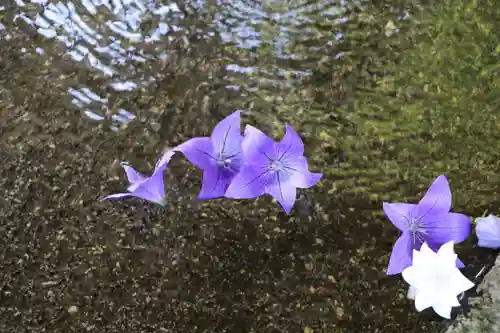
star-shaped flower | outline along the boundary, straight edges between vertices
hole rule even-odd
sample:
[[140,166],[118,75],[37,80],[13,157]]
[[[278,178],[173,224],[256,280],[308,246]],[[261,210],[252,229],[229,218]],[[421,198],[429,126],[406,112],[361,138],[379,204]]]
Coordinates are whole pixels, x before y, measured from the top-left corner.
[[242,145],[244,161],[241,171],[234,178],[226,192],[226,197],[241,199],[246,198],[254,198],[264,194],[269,194],[279,201],[286,212],[290,212],[296,199],[296,188],[308,188],[316,184],[322,178],[322,173],[309,173],[307,160],[304,156],[304,146],[300,138],[290,125],[286,125],[286,133],[280,142],[276,142],[254,127],[247,125],[245,129],[244,138]]
[[466,291],[474,287],[474,284],[463,275],[456,266],[457,256],[453,249],[454,243],[451,241],[441,246],[437,253],[433,251],[424,243],[421,247],[420,251],[413,250],[413,262],[411,266],[403,270],[402,275],[405,281],[410,284],[410,289],[413,294],[415,301],[415,307],[419,312],[427,308],[432,307],[437,314],[450,320],[452,307],[460,306],[457,296]]
[[500,218],[494,215],[490,215],[486,217],[476,218],[476,225],[475,230],[478,240],[478,246],[482,247],[493,248],[500,248]]
[[[448,182],[445,176],[440,175],[432,184],[425,195],[417,205],[404,203],[383,203],[383,208],[386,215],[395,226],[402,231],[402,234],[395,244],[391,255],[387,275],[397,274],[407,267],[411,265],[412,259],[412,249],[419,249],[425,241],[432,249],[437,250],[442,245],[450,241],[457,243],[464,241],[470,233],[471,225],[471,219],[463,214],[454,213],[450,213],[451,203],[451,193]],[[462,263],[457,261],[458,267],[463,267]]]
[[201,191],[198,198],[201,199],[210,199],[223,197],[231,181],[240,169],[242,161],[242,153],[241,146],[243,138],[241,134],[240,115],[240,111],[236,111],[224,119],[216,125],[210,137],[200,137],[191,139],[183,143],[174,149],[183,153],[189,161],[199,168],[203,169],[203,179]]
[[164,206],[165,204],[165,192],[163,178],[163,173],[170,159],[174,155],[175,151],[168,151],[162,158],[164,163],[157,163],[157,164],[151,177],[147,177],[141,174],[124,162],[121,165],[124,169],[130,184],[127,189],[128,193],[121,193],[109,195],[101,200],[114,199],[120,199],[126,197],[136,197]]

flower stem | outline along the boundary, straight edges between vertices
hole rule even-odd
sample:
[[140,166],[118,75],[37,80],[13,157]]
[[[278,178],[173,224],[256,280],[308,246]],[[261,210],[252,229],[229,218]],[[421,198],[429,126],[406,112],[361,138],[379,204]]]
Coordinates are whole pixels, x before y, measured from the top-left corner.
[[473,225],[477,224],[477,219],[486,217],[486,215],[488,211],[487,208],[480,217],[472,218],[472,223]]

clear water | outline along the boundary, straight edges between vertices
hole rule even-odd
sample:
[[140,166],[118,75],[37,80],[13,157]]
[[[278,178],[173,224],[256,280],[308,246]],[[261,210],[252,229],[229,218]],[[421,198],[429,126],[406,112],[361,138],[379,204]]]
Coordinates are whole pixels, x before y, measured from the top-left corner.
[[[456,211],[476,216],[498,204],[497,154],[496,74],[485,56],[446,58],[445,47],[432,49],[431,19],[440,12],[424,4],[379,6],[371,1],[194,1],[181,3],[153,1],[71,1],[17,0],[1,8],[0,57],[0,190],[2,194],[0,218],[1,329],[8,330],[46,331],[249,332],[373,332],[437,332],[449,323],[428,312],[416,314],[399,277],[387,277],[385,271],[397,230],[381,215],[381,201],[416,201],[439,173],[449,175]],[[279,138],[287,121],[303,136],[311,170],[326,173],[319,186],[301,193],[290,217],[271,199],[196,201],[202,174],[180,157],[175,157],[164,177],[169,201],[164,209],[134,199],[100,203],[102,196],[124,190],[127,183],[118,162],[126,160],[143,173],[150,173],[159,154],[193,136],[206,136],[216,123],[235,109],[245,110],[244,120]],[[471,13],[457,5],[457,12],[474,16],[457,34],[472,28],[476,33],[449,48],[474,56],[474,40],[485,49],[496,47],[491,33],[474,28],[477,21],[493,30],[499,20],[474,7]],[[470,264],[465,272],[472,278],[491,262],[495,252],[476,249],[472,238],[460,248],[462,260]],[[424,57],[430,49],[437,51],[433,68]],[[489,68],[493,72],[482,79],[479,74]]]

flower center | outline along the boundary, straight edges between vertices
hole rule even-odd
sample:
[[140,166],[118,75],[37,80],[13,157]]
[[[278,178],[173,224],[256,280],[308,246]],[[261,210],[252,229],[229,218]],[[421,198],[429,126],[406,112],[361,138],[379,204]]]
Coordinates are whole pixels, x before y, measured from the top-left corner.
[[220,157],[216,162],[218,167],[224,168],[226,169],[230,169],[231,167],[232,160],[230,158]]
[[281,161],[277,160],[272,160],[269,167],[272,171],[281,171],[283,168],[283,163]]
[[410,223],[408,228],[410,232],[414,233],[419,231],[419,221],[415,220],[412,220]]

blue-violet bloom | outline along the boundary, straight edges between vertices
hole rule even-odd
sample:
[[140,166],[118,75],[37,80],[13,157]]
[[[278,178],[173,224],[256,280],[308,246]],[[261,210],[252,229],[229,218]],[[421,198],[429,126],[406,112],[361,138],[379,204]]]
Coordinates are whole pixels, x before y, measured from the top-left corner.
[[291,210],[296,199],[296,188],[309,188],[321,180],[322,174],[309,172],[307,159],[303,156],[304,152],[303,142],[290,125],[286,125],[286,133],[280,142],[276,142],[254,127],[246,125],[242,146],[244,161],[241,171],[234,178],[226,192],[226,197],[241,199],[254,198],[264,194],[269,194],[278,201],[288,214]]
[[[441,246],[450,241],[457,243],[464,241],[470,233],[471,229],[471,219],[463,214],[454,213],[450,213],[452,198],[448,182],[445,176],[441,174],[432,184],[425,195],[418,204],[396,203],[383,202],[383,209],[385,213],[390,220],[402,233],[394,245],[388,268],[387,274],[390,275],[401,273],[407,267],[411,266],[413,250],[419,250],[425,241],[432,250],[438,251]],[[457,267],[464,267],[463,263],[457,259]]]
[[494,215],[490,215],[486,217],[476,218],[476,225],[475,230],[478,240],[478,247],[496,248],[500,248],[500,218]]
[[165,204],[165,192],[163,178],[163,173],[167,166],[168,162],[175,152],[173,151],[168,151],[162,158],[163,162],[157,164],[151,177],[146,177],[138,172],[136,170],[125,163],[121,164],[125,171],[127,177],[130,184],[127,189],[128,193],[121,193],[109,195],[101,200],[114,199],[120,199],[126,197],[136,197],[164,206]]
[[239,172],[242,162],[242,140],[240,120],[240,111],[235,111],[216,125],[210,137],[200,137],[191,139],[174,148],[175,151],[182,152],[190,162],[199,168],[203,169],[203,179],[199,199],[211,199],[224,196],[228,187],[235,175]]

